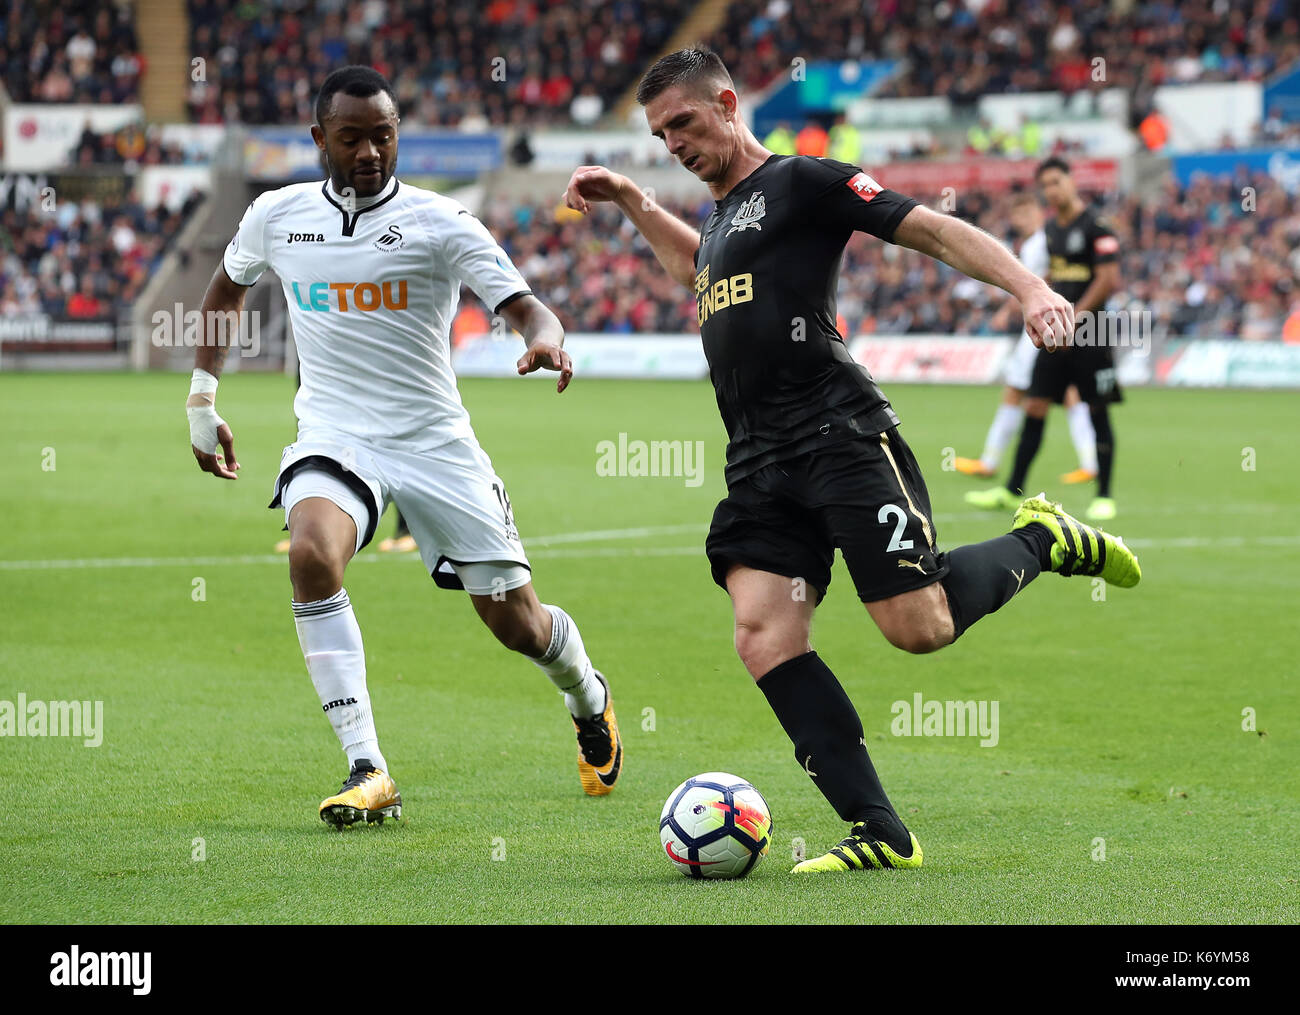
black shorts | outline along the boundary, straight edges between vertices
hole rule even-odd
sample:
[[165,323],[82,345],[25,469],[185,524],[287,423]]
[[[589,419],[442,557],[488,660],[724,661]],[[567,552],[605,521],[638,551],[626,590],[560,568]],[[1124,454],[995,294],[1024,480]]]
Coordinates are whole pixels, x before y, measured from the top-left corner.
[[815,590],[819,603],[829,586],[835,549],[839,547],[861,600],[869,603],[932,584],[948,574],[946,559],[938,555],[928,492],[914,457],[895,427],[881,434],[856,438],[770,464],[729,485],[728,495],[716,508],[705,547],[715,582],[725,590],[728,568],[736,564],[789,577],[795,590],[801,581]]
[[1082,401],[1090,405],[1101,405],[1122,402],[1122,394],[1116,373],[1113,351],[1109,346],[1077,346],[1053,352],[1038,351],[1027,396],[1047,398],[1057,403],[1063,403],[1068,386],[1074,385],[1078,390]]

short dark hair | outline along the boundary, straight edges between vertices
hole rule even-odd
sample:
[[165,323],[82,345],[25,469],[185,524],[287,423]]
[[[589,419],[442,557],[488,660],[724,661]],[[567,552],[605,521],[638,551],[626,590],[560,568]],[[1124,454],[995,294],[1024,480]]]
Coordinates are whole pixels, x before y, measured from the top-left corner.
[[1039,199],[1033,191],[1028,189],[1017,189],[1012,192],[1010,203],[1012,207],[1019,207],[1027,205],[1039,206]]
[[716,53],[702,45],[691,48],[678,50],[661,57],[643,76],[637,88],[636,97],[638,103],[644,106],[670,87],[686,84],[693,85],[709,81],[734,89],[734,83],[724,63]]
[[1035,180],[1039,179],[1044,172],[1054,169],[1059,171],[1066,175],[1070,175],[1070,168],[1067,162],[1063,159],[1056,156],[1052,156],[1040,163],[1036,169],[1035,174]]
[[382,92],[388,95],[396,109],[397,101],[393,88],[384,76],[372,68],[364,65],[350,65],[335,70],[328,75],[322,85],[318,94],[315,107],[316,123],[322,126],[329,112],[333,96],[341,92],[352,97],[367,98]]

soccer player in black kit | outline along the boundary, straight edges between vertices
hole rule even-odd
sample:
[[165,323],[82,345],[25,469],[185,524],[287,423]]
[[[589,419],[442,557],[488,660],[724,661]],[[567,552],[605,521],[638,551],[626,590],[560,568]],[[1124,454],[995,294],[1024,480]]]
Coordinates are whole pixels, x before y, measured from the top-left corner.
[[704,350],[728,437],[725,498],[716,509],[706,546],[714,579],[733,599],[736,650],[795,746],[795,757],[842,819],[851,823],[850,835],[824,855],[798,863],[795,873],[921,866],[921,847],[891,806],[868,755],[860,720],[845,691],[808,641],[813,611],[828,590],[835,547],[840,549],[865,608],[890,642],[907,652],[928,653],[949,644],[978,619],[1000,608],[1042,571],[1094,575],[1127,588],[1141,578],[1136,559],[1118,538],[1082,524],[1042,497],[1024,500],[1006,536],[940,553],[926,487],[891,406],[863,367],[854,362],[835,329],[837,280],[844,246],[855,229],[924,252],[1018,297],[1035,344],[1062,345],[1072,329],[1072,307],[986,233],[883,188],[857,167],[826,159],[773,155],[757,141],[739,114],[735,87],[721,59],[707,50],[691,49],[667,54],[646,73],[637,91],[652,131],[683,166],[708,185],[717,207],[699,232],[667,213],[629,179],[597,165],[577,168],[566,191],[566,204],[585,213],[593,201],[614,201],[642,233],[671,277],[694,289]]
[[[1096,496],[1085,513],[1091,521],[1109,521],[1118,513],[1110,489],[1116,445],[1108,406],[1123,401],[1107,327],[1092,327],[1090,343],[1074,345],[1055,356],[1039,351],[1025,401],[1025,416],[1013,467],[1006,486],[967,493],[965,501],[981,508],[1007,508],[1016,505],[1023,494],[1028,471],[1040,447],[1050,404],[1063,403],[1068,387],[1075,385],[1083,402],[1088,405],[1095,432],[1098,468]],[[1036,182],[1054,214],[1045,226],[1050,262],[1049,277],[1052,288],[1073,305],[1076,315],[1089,314],[1098,322],[1107,300],[1119,287],[1119,244],[1113,229],[1081,200],[1066,162],[1058,158],[1049,158],[1036,169]]]

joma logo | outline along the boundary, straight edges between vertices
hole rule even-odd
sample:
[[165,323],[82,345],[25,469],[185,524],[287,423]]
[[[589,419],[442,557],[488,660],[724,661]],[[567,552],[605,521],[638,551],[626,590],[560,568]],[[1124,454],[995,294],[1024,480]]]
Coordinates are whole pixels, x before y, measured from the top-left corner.
[[339,699],[331,701],[323,705],[323,711],[327,712],[336,707],[358,703],[356,697],[349,697],[345,699]]

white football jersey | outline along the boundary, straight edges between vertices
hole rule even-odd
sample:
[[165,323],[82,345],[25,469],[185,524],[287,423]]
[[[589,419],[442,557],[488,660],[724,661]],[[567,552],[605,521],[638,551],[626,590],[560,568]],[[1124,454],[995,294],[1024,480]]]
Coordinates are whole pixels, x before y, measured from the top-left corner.
[[429,448],[473,433],[458,392],[450,358],[450,331],[463,281],[495,312],[513,297],[530,292],[526,282],[483,224],[456,200],[399,182],[395,176],[379,195],[346,201],[328,181],[292,185],[260,195],[249,207],[224,255],[225,272],[238,284],[251,286],[268,267],[279,277],[288,304],[301,370],[301,386],[294,403],[300,432],[334,431],[366,439],[399,439]]
[[1050,260],[1045,229],[1040,229],[1025,239],[1019,249],[1019,258],[1024,265],[1038,277],[1045,278],[1050,266]]

